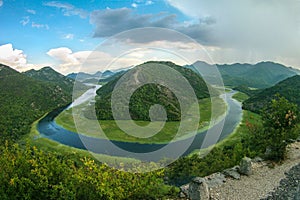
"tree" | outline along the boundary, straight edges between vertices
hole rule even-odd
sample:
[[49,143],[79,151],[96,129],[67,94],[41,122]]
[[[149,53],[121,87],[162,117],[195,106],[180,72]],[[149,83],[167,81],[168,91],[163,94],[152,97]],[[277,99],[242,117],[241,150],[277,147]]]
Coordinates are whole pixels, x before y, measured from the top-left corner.
[[277,94],[273,100],[271,101],[270,105],[265,108],[262,113],[264,138],[266,140],[269,150],[270,150],[267,156],[269,159],[278,161],[284,159],[286,151],[286,147],[288,144],[290,139],[295,137],[295,133],[294,130],[297,125],[298,119],[297,117],[298,113],[298,109],[296,104],[290,103],[286,98],[282,97]]

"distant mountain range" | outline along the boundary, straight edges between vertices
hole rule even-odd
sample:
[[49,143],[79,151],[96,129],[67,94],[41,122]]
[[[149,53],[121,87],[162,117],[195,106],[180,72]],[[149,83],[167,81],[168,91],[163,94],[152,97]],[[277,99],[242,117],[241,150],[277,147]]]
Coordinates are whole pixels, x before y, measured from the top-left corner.
[[75,80],[85,82],[93,82],[100,79],[105,79],[115,74],[116,73],[109,70],[107,70],[103,72],[103,73],[99,71],[93,74],[85,73],[86,72],[72,73],[68,74],[67,77],[72,79]]
[[[71,102],[72,98],[68,90],[62,87],[58,84],[55,84],[48,81],[39,80],[35,78],[27,76],[27,74],[20,73],[7,66],[0,64],[0,102],[1,100],[0,109],[1,114],[0,117],[0,129],[1,139],[10,138],[16,139],[21,135],[29,132],[31,124],[45,113],[61,106],[63,106]],[[41,71],[51,71],[50,67]],[[63,77],[60,78],[64,81]]]
[[[175,121],[180,119],[180,108],[178,100],[174,94],[167,88],[160,85],[152,84],[146,84],[135,91],[130,99],[130,112],[132,119],[137,120],[150,120],[148,112],[151,106],[155,104],[159,104],[165,107],[168,116],[168,120]],[[208,87],[204,81],[201,77],[191,70],[177,65],[171,62],[162,62],[150,61],[129,70],[135,78],[130,79],[121,84],[123,84],[132,86],[138,84],[139,81],[143,79],[150,80],[154,80],[156,76],[153,76],[153,74],[142,75],[138,72],[145,67],[151,67],[155,65],[165,65],[174,69],[184,76],[187,79],[194,90],[196,95],[198,99],[206,98],[209,97]],[[95,105],[97,118],[105,120],[113,119],[111,108],[111,96],[115,86],[123,74],[119,74],[119,75],[115,77],[97,91],[98,98]],[[180,93],[184,94],[185,91],[177,91]],[[87,117],[89,112],[87,111]],[[173,78],[176,80],[176,77]]]
[[288,78],[269,88],[261,90],[260,91],[255,93],[248,99],[243,103],[243,108],[255,112],[259,113],[263,107],[267,105],[270,101],[277,93],[289,100],[289,101],[294,103],[298,105],[299,109],[300,107],[300,76],[298,75]]
[[[228,64],[220,65],[217,64],[216,66],[220,73],[223,79],[224,85],[234,87],[242,85],[249,87],[256,88],[265,88],[270,87],[283,80],[289,77],[294,76],[300,73],[300,71],[296,69],[290,68],[280,64],[271,62],[261,62],[253,65],[251,64],[241,64],[237,63],[229,65]],[[213,81],[216,77],[215,71],[212,70],[213,66],[202,61],[198,61],[191,65],[186,67],[191,69],[199,73],[204,73],[207,79],[209,79]]]

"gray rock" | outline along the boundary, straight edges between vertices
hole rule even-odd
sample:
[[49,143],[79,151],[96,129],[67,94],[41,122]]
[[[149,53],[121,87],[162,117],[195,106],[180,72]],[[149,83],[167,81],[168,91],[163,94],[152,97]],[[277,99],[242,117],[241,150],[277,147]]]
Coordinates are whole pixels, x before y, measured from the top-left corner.
[[205,177],[206,182],[209,188],[213,188],[221,185],[225,183],[226,181],[225,175],[219,172],[218,172],[216,173],[215,173]]
[[246,157],[245,157],[241,160],[240,164],[239,173],[243,174],[244,175],[251,175],[252,173],[252,162],[250,158]]
[[180,194],[181,199],[182,198],[186,197],[187,199],[189,196],[189,184],[184,185],[180,186],[180,192],[181,190]]
[[182,192],[179,193],[179,198],[189,198]]
[[266,200],[272,200],[276,199],[281,200],[300,200],[300,162],[299,164],[291,168],[286,174],[286,178],[285,178],[280,181],[280,185],[265,198],[263,199]]
[[236,166],[234,167],[229,169],[225,169],[223,172],[226,177],[231,177],[231,178],[239,180],[240,178],[240,173],[238,172],[239,168],[240,167]]
[[205,179],[199,177],[195,177],[189,185],[189,198],[192,200],[209,200],[210,196],[209,195],[208,185],[206,184]]
[[252,159],[252,162],[256,162],[259,163],[263,161],[264,160],[260,157],[254,157],[256,158]]

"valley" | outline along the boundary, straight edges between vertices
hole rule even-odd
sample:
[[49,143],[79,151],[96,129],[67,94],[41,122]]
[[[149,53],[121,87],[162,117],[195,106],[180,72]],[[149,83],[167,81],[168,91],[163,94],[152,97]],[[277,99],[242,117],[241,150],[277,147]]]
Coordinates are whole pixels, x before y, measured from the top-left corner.
[[[5,65],[0,72],[4,78],[21,77],[27,81],[35,82],[53,87],[61,87],[60,91],[64,91],[69,100],[62,104],[58,104],[36,116],[28,125],[32,129],[17,137],[15,141],[22,145],[26,144],[40,149],[51,154],[53,152],[63,157],[67,156],[72,160],[79,162],[83,156],[91,159],[95,158],[108,165],[118,167],[120,163],[129,169],[134,165],[138,166],[148,162],[155,162],[162,165],[166,158],[177,158],[177,149],[184,149],[186,142],[190,143],[189,147],[184,151],[180,157],[166,169],[166,176],[170,178],[169,185],[176,185],[184,184],[194,176],[203,176],[236,164],[243,155],[253,156],[260,155],[260,151],[249,142],[252,123],[256,126],[261,126],[260,108],[265,107],[273,96],[278,93],[286,97],[292,102],[298,103],[297,97],[290,96],[297,90],[288,87],[290,82],[297,83],[298,76],[288,78],[267,89],[253,88],[243,85],[236,85],[232,87],[227,87],[224,91],[209,85],[214,94],[209,98],[205,97],[208,90],[204,87],[198,90],[198,106],[200,117],[196,124],[195,124],[176,136],[181,122],[188,123],[188,118],[178,121],[179,115],[170,110],[173,114],[171,120],[166,121],[162,129],[152,137],[140,138],[132,136],[120,128],[110,114],[106,114],[106,118],[95,119],[90,117],[89,112],[94,105],[96,109],[96,117],[100,116],[98,110],[103,110],[108,113],[107,104],[102,102],[109,102],[110,92],[116,82],[126,72],[111,74],[111,77],[106,77],[107,82],[100,81],[102,86],[84,82],[79,82],[80,89],[73,98],[73,103],[71,103],[71,86],[75,82],[48,68],[33,72],[20,74],[11,70]],[[158,100],[146,92],[151,91],[163,96],[169,92],[165,89],[157,90],[154,85],[137,90],[131,101],[141,105],[133,109],[140,109],[145,98],[149,104],[142,105],[147,107],[158,102],[169,102],[165,99]],[[150,123],[149,118],[145,118],[146,113],[139,115],[135,115],[134,122],[137,126],[145,127]],[[163,148],[167,144],[170,150],[154,157],[146,153]],[[191,172],[191,166],[201,166],[205,163],[211,163],[209,168],[204,168]],[[153,121],[154,129],[162,125],[159,121]],[[223,126],[221,133],[213,132],[218,129]],[[177,105],[175,98],[170,101],[173,105]],[[133,113],[140,113],[140,110],[129,110]],[[98,123],[101,127],[101,131],[94,126]],[[203,87],[197,81],[192,84]],[[122,123],[127,123],[126,119],[122,119]],[[120,147],[121,151],[113,147],[114,146]],[[195,78],[188,77],[189,82]],[[215,110],[212,115],[212,104]],[[127,128],[131,126],[128,120]],[[191,163],[186,166],[182,163]],[[156,62],[150,62],[152,66]],[[173,65],[167,62],[167,66]],[[139,81],[136,75],[135,81]],[[256,100],[264,100],[263,103]],[[203,159],[200,155],[206,155]],[[83,127],[79,131],[78,127]]]

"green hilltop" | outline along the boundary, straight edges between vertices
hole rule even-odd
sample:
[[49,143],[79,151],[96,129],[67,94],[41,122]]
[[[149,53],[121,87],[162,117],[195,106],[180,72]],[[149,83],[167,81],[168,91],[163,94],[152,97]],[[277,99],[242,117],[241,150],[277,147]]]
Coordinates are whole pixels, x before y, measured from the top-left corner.
[[[146,84],[143,86],[138,88],[133,94],[130,100],[130,112],[132,119],[137,120],[149,121],[149,110],[151,106],[155,104],[159,104],[166,108],[167,115],[169,121],[175,121],[180,120],[181,115],[179,102],[174,93],[164,86],[155,84]],[[139,68],[148,67],[159,64],[167,66],[175,70],[181,74],[189,83],[193,89],[198,100],[209,97],[209,92],[208,87],[204,81],[201,77],[191,70],[177,65],[171,62],[154,61],[149,61],[136,67],[130,70],[137,70],[131,75],[140,78],[144,78],[146,77],[139,77]],[[121,73],[116,76],[97,91],[97,96],[95,105],[97,118],[103,120],[109,120],[113,119],[111,108],[111,96],[115,86],[120,79],[124,75]],[[128,84],[126,85],[135,84],[134,79],[126,80],[123,84]],[[155,79],[155,73],[149,74],[146,78],[147,80]],[[85,115],[90,118],[88,110]],[[184,91],[178,91],[182,94],[184,94]]]
[[[43,67],[42,69],[36,70],[32,69],[22,73],[29,77],[34,78],[34,79],[50,83],[61,88],[71,94],[72,94],[73,90],[73,87],[75,80],[72,79],[61,74],[50,67]],[[87,86],[84,85],[80,83],[77,83],[76,86],[77,89],[83,89],[81,90],[87,89]]]

